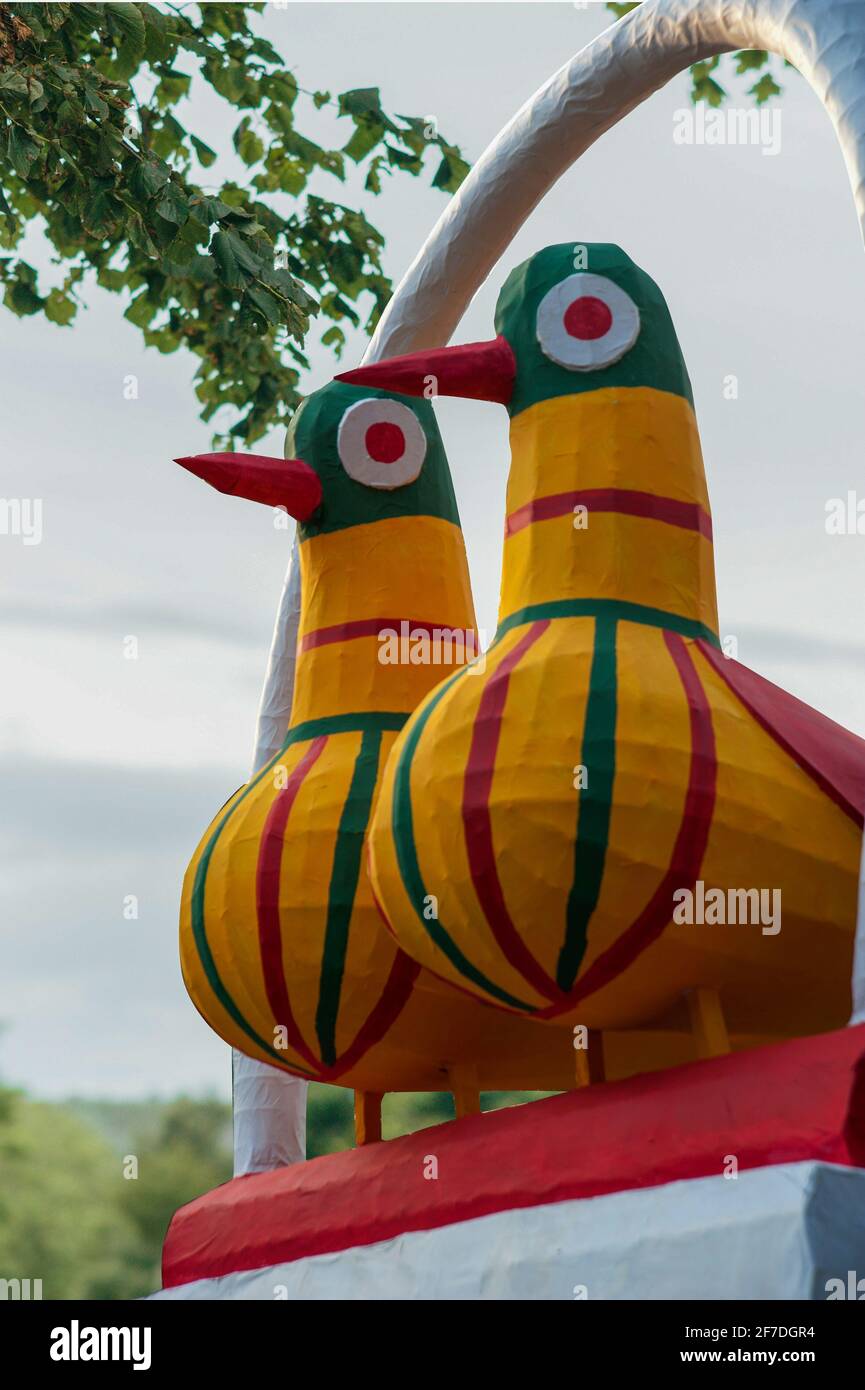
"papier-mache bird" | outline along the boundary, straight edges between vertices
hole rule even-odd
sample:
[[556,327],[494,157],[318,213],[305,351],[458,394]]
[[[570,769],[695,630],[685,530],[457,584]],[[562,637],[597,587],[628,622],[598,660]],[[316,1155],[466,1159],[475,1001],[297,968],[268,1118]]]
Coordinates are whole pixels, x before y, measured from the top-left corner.
[[386,392],[333,383],[307,397],[290,426],[286,461],[246,455],[202,455],[177,461],[222,491],[284,508],[298,520],[301,608],[291,720],[281,750],[215,815],[188,868],[182,898],[181,955],[186,986],[199,1011],[221,1037],[248,1056],[303,1076],[376,1094],[391,1090],[455,1090],[525,1086],[540,1072],[551,1086],[568,1084],[574,1058],[530,1020],[500,1015],[467,993],[437,980],[404,953],[388,933],[376,907],[367,875],[365,839],[389,751],[409,715],[442,674],[442,661],[461,669],[476,651],[475,621],[464,545],[447,459],[429,401],[406,402]]
[[[691,385],[668,307],[656,283],[614,244],[569,243],[546,248],[510,273],[498,300],[495,340],[411,354],[342,374],[343,381],[416,395],[424,391],[500,401],[509,411],[511,451],[499,622],[482,677],[454,672],[422,701],[395,743],[370,835],[373,888],[396,938],[413,959],[494,1005],[560,1026],[622,1031],[633,1040],[629,1070],[678,1059],[659,1042],[654,1064],[647,1029],[677,1037],[691,1029],[693,994],[715,1001],[732,1047],[839,1027],[849,1016],[865,789],[865,742],[725,655],[719,640],[711,517]],[[435,920],[423,913],[430,894],[439,902]]]

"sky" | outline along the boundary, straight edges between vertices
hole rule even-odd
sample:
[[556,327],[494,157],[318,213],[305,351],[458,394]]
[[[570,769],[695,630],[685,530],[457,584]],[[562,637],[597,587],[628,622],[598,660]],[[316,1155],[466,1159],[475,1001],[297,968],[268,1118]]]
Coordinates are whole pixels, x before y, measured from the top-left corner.
[[[177,958],[177,907],[184,868],[211,816],[248,774],[259,693],[291,536],[273,526],[270,510],[214,493],[170,461],[210,447],[210,429],[197,419],[192,357],[147,352],[117,298],[90,285],[86,310],[71,331],[0,310],[4,349],[0,394],[4,497],[41,499],[41,543],[0,533],[0,633],[4,660],[0,717],[0,1078],[47,1097],[229,1092],[229,1052],[199,1018],[183,990]],[[657,280],[668,300],[692,378],[713,510],[722,636],[736,638],[739,659],[863,736],[865,536],[827,534],[826,503],[864,489],[861,461],[865,424],[865,261],[843,163],[827,115],[800,77],[787,71],[766,144],[677,143],[689,83],[678,78],[599,141],[538,207],[467,312],[454,341],[489,338],[496,295],[508,270],[547,243],[615,240]],[[528,96],[609,22],[600,4],[299,4],[269,5],[260,25],[307,89],[380,86],[386,109],[436,117],[439,128],[473,160]],[[506,412],[483,403],[441,400],[436,407],[454,475],[481,629],[495,629],[508,450]],[[378,200],[321,176],[315,190],[360,201],[387,237],[385,267],[397,282],[447,202],[426,180],[392,179]],[[229,152],[236,115],[200,84],[176,114],[213,146]],[[305,130],[323,141],[347,139],[351,132],[309,106]],[[309,390],[339,370],[325,350],[313,348]],[[49,264],[37,233],[25,253],[35,264]],[[241,172],[230,152],[207,177]],[[352,336],[342,366],[359,361],[364,341]],[[260,452],[282,454],[280,432],[255,445]]]

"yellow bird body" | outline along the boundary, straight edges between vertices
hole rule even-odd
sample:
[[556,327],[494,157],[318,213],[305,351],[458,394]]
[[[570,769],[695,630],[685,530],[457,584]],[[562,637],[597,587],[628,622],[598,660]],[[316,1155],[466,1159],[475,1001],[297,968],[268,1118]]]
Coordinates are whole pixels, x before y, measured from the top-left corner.
[[[439,630],[446,635],[438,655],[458,668],[474,654],[475,624],[463,538],[458,522],[440,515],[398,514],[389,496],[376,504],[379,516],[344,527],[308,527],[299,544],[302,596],[292,719],[281,751],[217,813],[192,858],[183,886],[180,941],[184,980],[198,1011],[223,1039],[251,1057],[310,1078],[369,1092],[451,1089],[468,1070],[487,1090],[527,1086],[538,1069],[562,1087],[573,1082],[573,1052],[534,1023],[501,1014],[422,969],[399,949],[376,908],[367,873],[365,837],[392,744],[410,713],[444,672],[426,639]],[[362,393],[336,387],[337,399],[353,401]],[[389,650],[386,644],[395,632],[403,649]]]
[[[612,383],[551,395],[538,391],[513,414],[499,626],[482,675],[457,673],[429,694],[395,741],[370,835],[373,889],[399,942],[415,960],[499,1007],[560,1026],[604,1030],[608,1076],[685,1058],[680,1042],[690,1030],[688,998],[701,989],[717,992],[734,1046],[839,1027],[848,1019],[862,833],[865,743],[726,657],[719,645],[710,512],[695,414],[687,389],[658,389],[634,372]],[[660,312],[651,300],[642,319],[659,332]],[[417,369],[435,373],[444,366],[445,351]],[[434,921],[421,908],[431,896],[438,904]]]

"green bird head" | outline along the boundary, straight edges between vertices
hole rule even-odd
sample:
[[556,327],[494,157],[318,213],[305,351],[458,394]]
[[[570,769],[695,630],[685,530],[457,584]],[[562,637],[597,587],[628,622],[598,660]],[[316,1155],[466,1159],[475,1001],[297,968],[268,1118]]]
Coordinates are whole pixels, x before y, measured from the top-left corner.
[[176,461],[220,491],[284,509],[298,520],[300,539],[394,517],[418,515],[439,517],[460,524],[449,467],[431,404],[427,399],[409,401],[387,390],[353,386],[335,380],[307,397],[292,419],[286,439],[286,459],[239,453],[219,453],[180,457]]
[[492,400],[506,405],[512,417],[542,400],[612,387],[649,387],[676,394],[692,402],[691,386],[669,310],[658,286],[622,249],[612,243],[566,243],[545,248],[511,272],[498,298],[495,319],[497,337],[491,341],[404,355],[339,375],[338,381],[366,387],[386,387],[405,395],[440,394]]

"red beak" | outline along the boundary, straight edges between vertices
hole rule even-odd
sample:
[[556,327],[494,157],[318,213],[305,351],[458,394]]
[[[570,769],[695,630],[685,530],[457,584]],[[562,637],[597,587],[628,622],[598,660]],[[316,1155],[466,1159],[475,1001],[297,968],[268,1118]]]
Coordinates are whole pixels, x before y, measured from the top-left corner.
[[301,460],[226,452],[179,457],[176,462],[221,492],[284,509],[298,521],[306,521],[315,511],[322,501],[322,484],[316,472]]
[[394,357],[338,375],[336,379],[353,385],[379,388],[410,396],[427,396],[444,395],[491,401],[506,404],[510,402],[516,370],[516,361],[511,347],[502,335],[493,340],[463,345],[456,345]]

